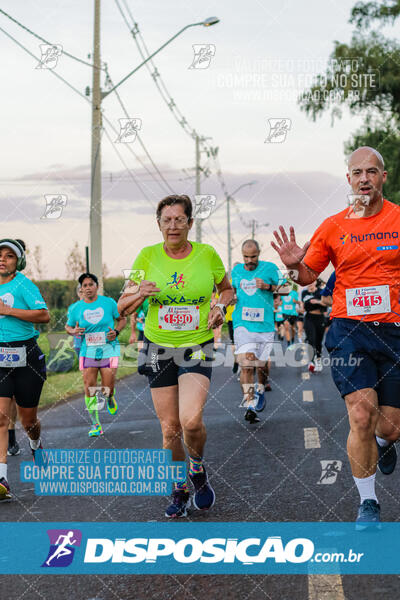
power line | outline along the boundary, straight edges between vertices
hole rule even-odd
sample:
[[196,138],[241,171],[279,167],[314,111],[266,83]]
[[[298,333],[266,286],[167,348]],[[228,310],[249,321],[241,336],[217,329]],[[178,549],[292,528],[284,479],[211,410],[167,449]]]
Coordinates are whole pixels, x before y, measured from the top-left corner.
[[[194,140],[197,134],[196,130],[190,125],[185,117],[176,104],[152,58],[145,65],[151,76],[163,100],[176,120],[185,132]],[[131,20],[131,25],[121,7],[119,0],[114,0],[117,7],[123,19],[129,30],[143,60],[149,57],[150,53],[145,42],[138,25],[134,18],[126,0],[122,1]],[[217,155],[218,149],[213,148],[201,138],[200,144],[206,152],[208,157],[211,157],[214,161],[216,172],[221,189],[226,199],[228,195],[227,187]]]
[[[139,132],[137,132],[136,136],[140,144],[153,167],[170,192],[174,193],[174,191],[169,184],[157,166],[154,162],[151,156],[141,138]],[[124,113],[127,119],[131,119],[124,104],[123,103],[119,93],[116,89],[114,91]],[[105,65],[106,75],[107,75],[107,79],[112,89],[114,86],[113,82],[109,74],[107,65]],[[143,163],[144,168],[147,170]]]
[[[83,98],[88,102],[90,102],[90,100],[76,88],[60,75],[56,71],[52,69],[47,70],[62,81],[75,92]],[[2,28],[0,26],[0,31],[1,31],[21,48],[37,61],[41,60],[39,59],[14,37]]]
[[[0,12],[10,20],[16,24],[31,35],[43,42],[53,47],[55,44],[53,44],[39,35],[37,34],[0,8]],[[62,49],[62,53],[76,61],[91,67],[94,68],[99,68],[94,65],[83,60],[67,52]],[[101,69],[103,67],[98,67]]]
[[[65,78],[60,75],[53,69],[48,69],[48,71],[60,80],[77,94],[81,97],[87,102],[90,103],[90,100],[83,94],[74,86],[68,82]],[[40,60],[33,53],[22,44],[14,37],[5,30],[0,27],[0,31],[2,32],[35,60]],[[128,143],[128,149],[134,156],[156,183],[160,183],[148,169],[147,167],[141,160],[134,152],[130,147]],[[118,132],[111,121],[104,115],[103,116],[104,120],[107,122],[116,135],[118,135]],[[143,192],[142,192],[147,200],[151,203],[147,195]],[[132,172],[129,173],[132,175]]]
[[106,136],[120,160],[131,177],[135,184],[149,203],[154,209],[155,205],[154,202],[147,196],[139,182],[127,165],[112,139],[107,130],[104,127],[104,131]]

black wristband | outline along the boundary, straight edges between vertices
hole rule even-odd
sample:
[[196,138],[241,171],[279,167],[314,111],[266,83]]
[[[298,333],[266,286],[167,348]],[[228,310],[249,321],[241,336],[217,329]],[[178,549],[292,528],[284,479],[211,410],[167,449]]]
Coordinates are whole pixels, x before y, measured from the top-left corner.
[[121,332],[116,329],[114,329],[115,333],[116,333],[116,337],[118,337],[118,336],[120,333]]

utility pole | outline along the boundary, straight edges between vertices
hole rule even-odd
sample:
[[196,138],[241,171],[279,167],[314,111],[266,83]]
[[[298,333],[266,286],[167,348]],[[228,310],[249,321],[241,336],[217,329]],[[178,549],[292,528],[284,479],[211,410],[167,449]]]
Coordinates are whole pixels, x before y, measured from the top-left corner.
[[[195,142],[195,159],[196,163],[195,170],[195,174],[196,178],[195,183],[195,194],[198,195],[200,194],[200,170],[201,172],[200,163],[200,138],[196,133]],[[202,230],[201,226],[202,224],[200,218],[196,218],[195,226],[196,236],[196,242],[202,242]]]
[[101,142],[102,126],[101,103],[102,99],[100,85],[101,66],[100,59],[100,0],[94,0],[94,32],[93,45],[92,110],[92,132],[91,155],[91,188],[90,211],[90,267],[92,272],[98,277],[99,283],[99,292],[103,293],[102,258],[102,199],[101,176]]
[[253,219],[251,222],[251,228],[252,232],[251,235],[251,239],[255,240],[255,233],[256,221]]

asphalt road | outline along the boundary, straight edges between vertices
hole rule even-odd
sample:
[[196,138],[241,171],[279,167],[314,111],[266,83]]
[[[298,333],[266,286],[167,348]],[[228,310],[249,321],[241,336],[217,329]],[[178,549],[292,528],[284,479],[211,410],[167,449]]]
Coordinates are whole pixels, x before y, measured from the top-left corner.
[[[208,438],[205,457],[210,479],[217,494],[216,504],[209,513],[190,512],[187,521],[353,521],[356,515],[358,500],[345,451],[348,424],[343,402],[333,384],[328,366],[322,372],[304,380],[305,367],[272,367],[271,376],[273,391],[267,394],[267,406],[259,424],[251,425],[244,421],[239,384],[230,367],[215,368],[205,416]],[[245,600],[353,600],[399,598],[399,576],[326,576],[319,581],[315,592],[308,576],[198,576],[64,576],[60,575],[22,576],[1,576],[2,588],[8,598],[107,600],[127,599],[166,600],[177,598],[184,600],[220,599]],[[99,439],[88,439],[88,421],[82,398],[69,401],[41,412],[44,443],[50,448],[160,448],[161,436],[145,378],[134,375],[119,381],[117,391],[119,411],[115,418],[104,412],[102,419],[105,435]],[[9,459],[9,479],[15,501],[1,506],[1,520],[6,521],[165,521],[164,510],[168,500],[162,497],[35,497],[32,484],[19,482],[19,462],[29,458],[28,444],[18,432],[23,453]],[[399,493],[398,472],[391,477],[377,476],[378,497],[382,506],[382,520],[397,521],[399,513]],[[322,460],[343,464],[334,484],[320,484]],[[310,442],[321,447],[305,448],[305,429],[311,429]]]

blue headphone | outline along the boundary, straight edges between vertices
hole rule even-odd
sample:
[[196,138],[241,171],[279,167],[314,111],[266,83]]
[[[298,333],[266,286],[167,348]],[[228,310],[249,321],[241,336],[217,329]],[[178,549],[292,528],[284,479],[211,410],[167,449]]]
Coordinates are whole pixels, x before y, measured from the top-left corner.
[[8,243],[13,245],[14,246],[21,252],[21,256],[17,258],[17,263],[16,267],[18,271],[22,271],[26,266],[26,257],[25,252],[21,244],[17,241],[13,239],[1,239],[0,242],[0,247],[3,246],[7,246],[11,248],[13,250],[13,246],[8,246]]

